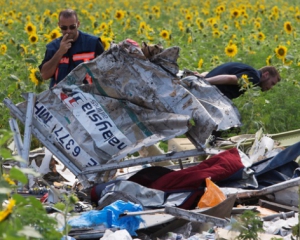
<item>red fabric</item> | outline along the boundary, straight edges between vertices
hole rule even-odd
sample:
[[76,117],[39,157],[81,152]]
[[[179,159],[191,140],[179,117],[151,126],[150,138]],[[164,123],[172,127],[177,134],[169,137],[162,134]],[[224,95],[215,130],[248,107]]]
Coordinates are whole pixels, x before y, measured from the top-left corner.
[[223,180],[229,177],[240,169],[245,167],[242,163],[237,148],[232,148],[214,156],[206,160],[195,166],[180,170],[168,173],[150,184],[148,187],[151,188],[164,191],[181,190],[197,190],[202,184],[206,178],[210,177],[213,182]]
[[41,203],[45,203],[47,201],[49,194],[47,193],[45,193],[40,200]]
[[90,194],[91,198],[91,202],[96,203],[99,201],[100,197],[100,196],[97,195],[96,190],[96,184],[91,190]]
[[215,182],[226,179],[242,168],[245,168],[241,161],[237,148],[232,148],[210,158],[206,160],[195,166],[181,170],[176,171],[168,173],[150,184],[147,187],[164,191],[166,192],[191,190],[192,192],[190,196],[178,207],[184,209],[194,209],[197,205],[200,198],[204,192],[203,188],[205,179],[209,177]]

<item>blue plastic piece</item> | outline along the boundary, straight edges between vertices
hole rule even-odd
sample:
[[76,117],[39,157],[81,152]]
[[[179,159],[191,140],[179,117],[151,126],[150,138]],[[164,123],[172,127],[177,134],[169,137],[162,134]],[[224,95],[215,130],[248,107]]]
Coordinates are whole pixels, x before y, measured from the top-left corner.
[[127,216],[119,218],[119,215],[127,211],[132,212],[143,211],[142,206],[138,204],[134,204],[130,202],[125,202],[121,200],[118,200],[102,209],[103,210],[92,210],[81,214],[78,218],[74,218],[68,221],[68,224],[74,228],[79,228],[90,227],[99,225],[103,224],[106,228],[115,228],[126,229],[130,235],[135,236],[137,235],[135,231],[139,228],[140,225],[143,221],[140,216]]

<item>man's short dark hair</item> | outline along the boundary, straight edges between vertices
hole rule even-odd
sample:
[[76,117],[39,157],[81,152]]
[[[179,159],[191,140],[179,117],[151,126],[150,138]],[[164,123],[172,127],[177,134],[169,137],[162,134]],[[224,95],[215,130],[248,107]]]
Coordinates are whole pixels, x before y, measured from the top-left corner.
[[264,66],[266,67],[261,67],[263,68],[259,69],[262,73],[267,72],[269,72],[270,76],[273,77],[277,77],[278,81],[278,83],[281,79],[281,77],[279,73],[275,67],[273,66]]
[[69,9],[64,9],[66,10],[62,10],[59,14],[59,20],[61,16],[65,18],[69,18],[73,16],[75,16],[76,20],[78,20],[77,14],[75,10]]

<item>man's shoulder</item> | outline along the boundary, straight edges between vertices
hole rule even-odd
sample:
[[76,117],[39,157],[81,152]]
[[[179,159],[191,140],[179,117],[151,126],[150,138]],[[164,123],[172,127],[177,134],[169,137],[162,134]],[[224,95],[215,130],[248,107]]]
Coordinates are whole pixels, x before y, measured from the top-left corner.
[[98,37],[93,35],[85,32],[80,31],[80,36],[84,39],[88,39],[97,40],[100,38]]
[[247,68],[253,68],[253,67],[247,64],[239,62],[228,62],[223,64],[220,66],[228,67],[232,67]]

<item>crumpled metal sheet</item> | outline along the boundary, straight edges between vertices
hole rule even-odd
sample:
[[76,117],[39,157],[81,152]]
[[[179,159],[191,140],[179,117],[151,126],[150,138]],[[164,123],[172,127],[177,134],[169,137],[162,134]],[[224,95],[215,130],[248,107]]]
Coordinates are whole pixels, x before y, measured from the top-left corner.
[[[121,44],[115,44],[107,51],[100,56],[90,62],[81,64],[68,75],[62,84],[80,84],[87,73],[93,77],[94,94],[99,94],[117,99],[127,100],[135,104],[148,109],[179,114],[188,115],[193,121],[193,126],[187,131],[187,135],[197,148],[203,148],[205,141],[213,130],[217,129],[217,124],[214,118],[194,95],[187,89],[181,85],[180,80],[174,73],[179,70],[176,62],[179,52],[177,47],[167,49],[158,55],[154,60],[150,61],[143,56],[143,54],[136,49],[132,50]],[[155,64],[151,61],[162,63],[161,65]],[[164,60],[158,61],[160,57]],[[166,52],[169,53],[166,58]],[[168,65],[163,62],[169,62]]]
[[182,204],[190,195],[192,191],[188,191],[176,192],[167,194],[160,190],[148,188],[134,182],[128,181],[117,181],[107,185],[105,189],[101,193],[101,197],[99,201],[98,200],[98,205],[100,205],[107,200],[106,199],[111,197],[111,193],[115,192],[115,191],[119,192],[123,192],[137,199],[140,204],[145,208],[151,208],[153,207],[157,208],[161,208],[165,206],[178,206]]
[[[138,150],[143,146],[149,146],[154,144],[161,140],[166,140],[184,134],[188,129],[189,116],[155,111],[143,108],[124,100],[122,101],[111,98],[88,93],[87,86],[83,86],[86,92],[82,91],[79,86],[71,85],[64,88],[56,87],[51,90],[45,91],[37,96],[34,111],[34,118],[33,123],[45,137],[49,138],[68,158],[74,164],[80,169],[89,166],[93,166],[106,163],[116,155],[125,157],[128,153],[132,153]],[[22,112],[26,113],[27,102],[23,102],[17,106]],[[91,174],[88,179],[94,182],[95,174]]]
[[[124,41],[119,44],[113,44],[110,49],[92,61],[80,65],[71,72],[66,78],[53,88],[37,95],[34,111],[34,119],[33,123],[45,137],[50,139],[79,169],[89,166],[93,166],[117,160],[146,146],[152,145],[161,140],[167,140],[186,133],[188,137],[198,149],[203,149],[206,140],[213,130],[221,126],[225,129],[237,125],[237,121],[233,123],[222,118],[236,115],[232,103],[224,100],[224,96],[215,91],[216,88],[204,82],[200,83],[194,78],[192,86],[190,78],[180,79],[176,74],[178,70],[177,60],[179,53],[179,47],[173,47],[166,49],[149,60],[145,57],[140,49]],[[210,88],[209,105],[207,99],[202,100],[202,86],[206,93]],[[82,84],[87,73],[92,77],[93,84]],[[27,102],[19,103],[18,107],[25,115]],[[90,174],[89,180],[94,181],[101,175]]]
[[232,104],[231,100],[224,95],[220,91],[217,87],[211,85],[204,79],[194,76],[187,76],[181,80],[181,84],[193,94],[211,115],[217,124],[218,128],[217,130],[226,130],[232,127],[237,127],[241,125],[240,118],[241,118],[238,109]]

